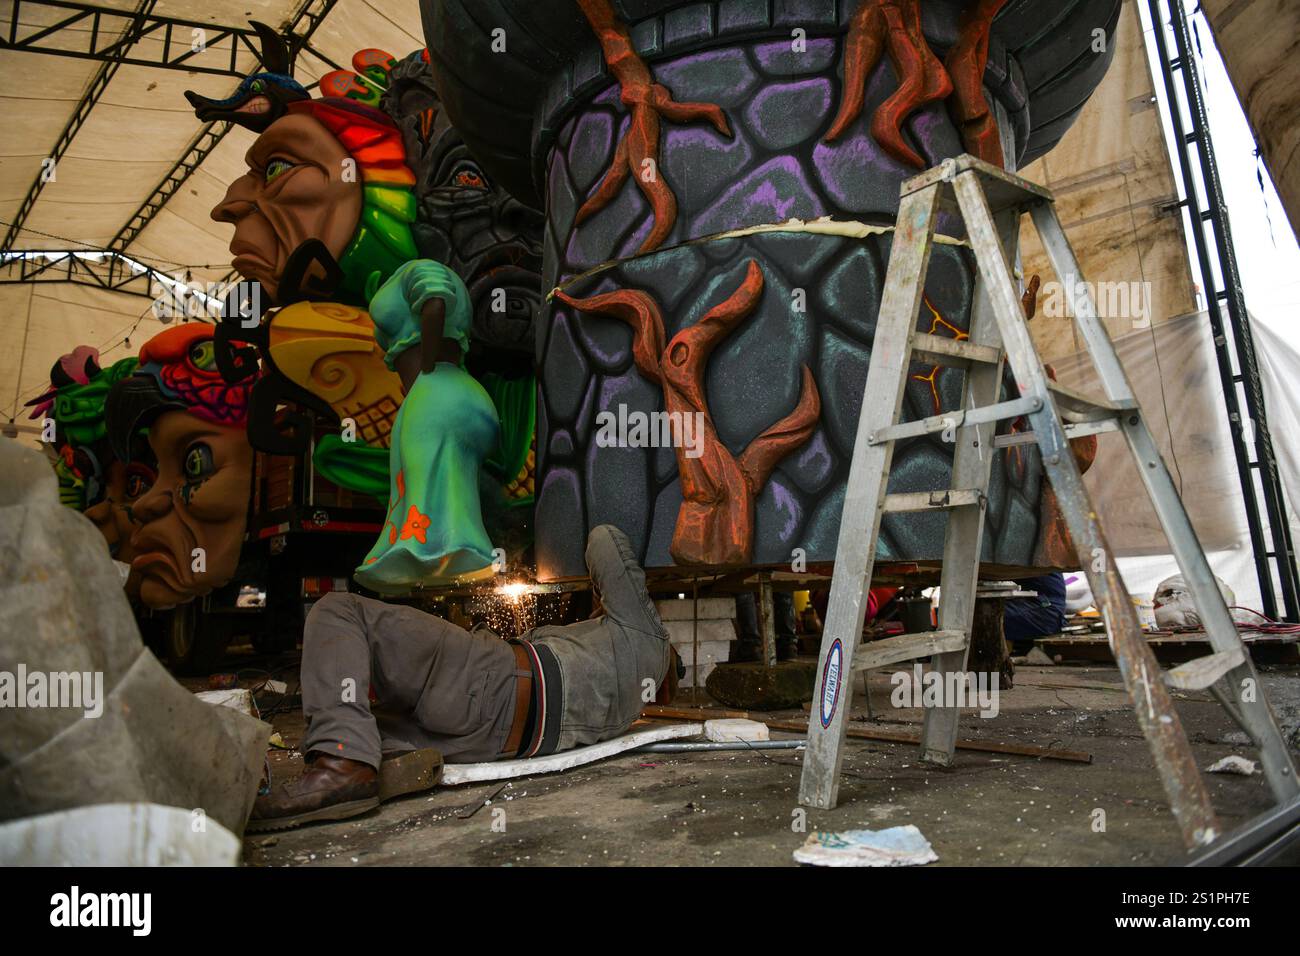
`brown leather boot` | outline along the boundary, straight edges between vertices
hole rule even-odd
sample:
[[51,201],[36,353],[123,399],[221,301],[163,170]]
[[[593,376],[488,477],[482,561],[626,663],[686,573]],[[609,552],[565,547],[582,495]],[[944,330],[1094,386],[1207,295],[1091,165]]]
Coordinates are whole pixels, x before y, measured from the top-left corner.
[[366,812],[380,805],[378,774],[375,769],[358,761],[317,753],[313,761],[299,778],[281,784],[256,800],[245,831],[253,833],[287,829],[306,823],[346,819]]

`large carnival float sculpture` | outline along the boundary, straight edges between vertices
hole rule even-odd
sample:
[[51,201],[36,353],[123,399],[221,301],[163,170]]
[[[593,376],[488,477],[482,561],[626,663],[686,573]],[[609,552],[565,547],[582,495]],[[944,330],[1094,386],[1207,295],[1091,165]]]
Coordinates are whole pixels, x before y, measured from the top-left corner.
[[253,390],[249,433],[255,448],[277,454],[304,450],[312,411],[345,427],[316,443],[315,466],[329,479],[387,502],[387,520],[375,546],[355,574],[360,583],[382,593],[402,593],[415,587],[466,581],[492,573],[494,549],[482,513],[517,510],[516,524],[528,522],[532,500],[534,405],[531,348],[540,296],[540,216],[489,182],[447,122],[422,51],[399,61],[380,50],[361,50],[353,59],[354,71],[334,71],[321,79],[322,98],[313,99],[287,75],[289,59],[281,39],[263,32],[272,73],[251,76],[233,99],[216,103],[189,95],[201,115],[225,117],[260,132],[247,157],[248,172],[233,183],[212,217],[235,225],[233,266],[242,277],[255,282],[272,307],[262,321],[230,308],[217,333],[218,361],[230,382],[261,376]]
[[[538,412],[537,562],[541,580],[582,576],[585,531],[605,521],[625,529],[646,566],[771,566],[832,561],[901,182],[946,158],[966,152],[1013,170],[1044,153],[1061,137],[1108,67],[1119,0],[421,0],[424,28],[435,81],[451,121],[492,178],[525,203],[547,209],[543,277],[551,296],[537,324]],[[1074,565],[1034,445],[998,450],[987,509],[984,561],[1005,566]],[[957,222],[942,221],[918,324],[925,331],[964,339],[968,330],[977,270]],[[952,448],[928,435],[898,445],[891,492],[947,488]],[[877,549],[882,560],[940,560],[944,517],[886,515]],[[917,419],[960,407],[962,372],[915,365],[906,395],[906,418]],[[656,442],[654,422],[689,422],[699,431]],[[620,441],[603,433],[617,419]]]
[[[230,582],[238,565],[246,527],[253,457],[246,430],[251,383],[228,384],[216,366],[212,325],[189,322],[166,330],[144,343],[135,370],[112,385],[105,402],[106,429],[116,459],[131,468],[146,460],[153,469],[153,481],[132,501],[131,570],[139,579],[139,598],[149,609],[164,609],[183,605]],[[137,438],[145,434],[148,445]]]

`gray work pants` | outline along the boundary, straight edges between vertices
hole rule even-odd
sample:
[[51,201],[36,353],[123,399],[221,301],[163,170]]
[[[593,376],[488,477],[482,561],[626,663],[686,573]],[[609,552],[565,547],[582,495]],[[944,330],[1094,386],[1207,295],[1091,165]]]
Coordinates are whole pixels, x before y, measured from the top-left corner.
[[[335,591],[317,602],[308,616],[304,636],[301,682],[307,729],[300,749],[353,759],[378,768],[382,752],[432,747],[439,750],[447,761],[478,762],[499,758],[514,717],[516,668],[513,652],[505,641],[488,631],[470,632],[420,610]],[[372,687],[375,699],[373,716],[369,699]]]
[[[449,762],[482,762],[500,758],[514,718],[516,662],[509,644],[488,630],[470,632],[422,611],[335,591],[316,603],[306,621],[301,672],[304,712],[309,725],[300,749],[341,756],[377,767],[383,752],[432,747]],[[520,638],[543,648],[557,681],[546,680],[545,738],[559,751],[624,734],[666,674],[669,660],[668,641],[626,536],[611,526],[598,526],[589,535],[586,556],[593,583],[601,594],[605,615],[564,627],[540,626]],[[368,698],[372,687],[376,703],[373,716]]]

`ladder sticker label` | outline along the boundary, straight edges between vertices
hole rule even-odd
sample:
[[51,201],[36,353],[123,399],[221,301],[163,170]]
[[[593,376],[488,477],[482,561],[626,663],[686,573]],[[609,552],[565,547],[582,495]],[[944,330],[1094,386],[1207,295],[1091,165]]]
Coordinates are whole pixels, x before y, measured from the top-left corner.
[[843,659],[843,648],[840,639],[836,639],[829,650],[823,670],[820,699],[820,718],[823,728],[829,727],[836,710],[841,682],[840,678]]

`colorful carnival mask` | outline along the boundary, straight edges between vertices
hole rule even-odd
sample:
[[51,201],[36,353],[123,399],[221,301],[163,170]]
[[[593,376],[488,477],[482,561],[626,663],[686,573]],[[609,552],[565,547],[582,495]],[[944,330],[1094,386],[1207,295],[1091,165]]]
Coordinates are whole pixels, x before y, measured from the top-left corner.
[[[33,409],[30,418],[53,421],[52,455],[62,503],[83,512],[101,531],[115,559],[129,564],[135,555],[129,542],[135,526],[131,507],[151,485],[155,476],[147,446],[130,465],[117,458],[107,437],[104,406],[112,385],[136,371],[137,358],[126,358],[105,369],[100,368],[98,349],[83,345],[62,356],[51,368],[49,390],[26,404]],[[128,591],[133,593],[137,580],[128,580]],[[138,449],[144,444],[142,435],[134,437]]]
[[134,553],[131,570],[140,576],[140,599],[151,608],[169,608],[206,594],[230,581],[236,569],[246,525],[253,457],[245,432],[250,384],[227,385],[216,368],[211,326],[194,324],[172,328],[151,339],[141,350],[139,370],[113,387],[106,402],[109,434],[119,458],[132,463],[139,454],[123,438],[148,427],[148,444],[156,461],[157,476],[151,487],[134,502],[131,512],[139,526],[129,540]]

